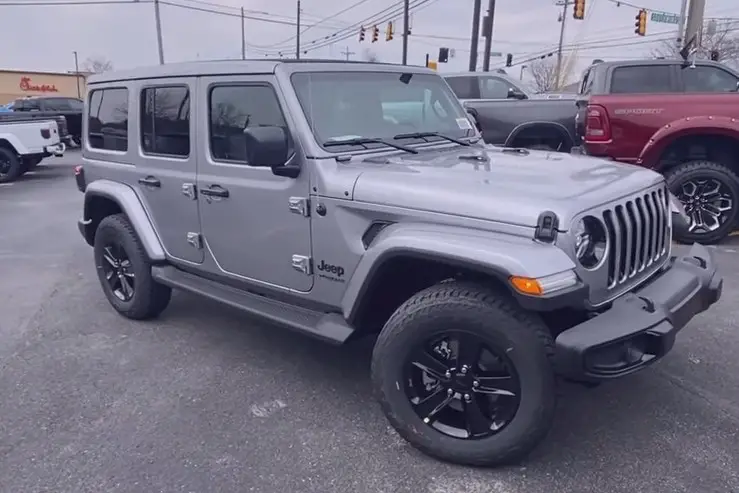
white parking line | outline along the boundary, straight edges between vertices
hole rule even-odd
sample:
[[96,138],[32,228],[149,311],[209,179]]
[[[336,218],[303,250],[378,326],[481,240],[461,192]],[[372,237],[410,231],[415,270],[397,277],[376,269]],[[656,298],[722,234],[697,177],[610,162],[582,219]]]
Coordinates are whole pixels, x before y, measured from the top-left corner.
[[12,183],[0,183],[0,187],[7,186],[11,186],[15,184],[11,182]]

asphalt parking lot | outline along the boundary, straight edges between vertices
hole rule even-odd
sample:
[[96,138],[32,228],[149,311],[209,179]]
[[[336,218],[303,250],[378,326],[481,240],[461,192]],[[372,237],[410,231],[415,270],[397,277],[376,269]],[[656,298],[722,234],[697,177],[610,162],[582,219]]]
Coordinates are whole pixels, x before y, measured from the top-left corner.
[[463,468],[440,463],[411,449],[390,429],[370,393],[368,374],[371,340],[338,349],[264,324],[257,324],[226,308],[178,292],[160,320],[146,323],[128,321],[114,313],[103,296],[95,276],[91,249],[84,244],[75,226],[83,197],[75,189],[71,171],[79,155],[70,151],[63,159],[52,159],[48,167],[0,190],[0,491],[9,493],[158,492],[322,492],[504,493],[645,492],[739,492],[739,338],[736,307],[739,296],[739,236],[713,250],[726,278],[722,301],[710,311],[696,318],[681,334],[672,353],[651,370],[598,388],[564,387],[553,433],[524,465],[496,470]]

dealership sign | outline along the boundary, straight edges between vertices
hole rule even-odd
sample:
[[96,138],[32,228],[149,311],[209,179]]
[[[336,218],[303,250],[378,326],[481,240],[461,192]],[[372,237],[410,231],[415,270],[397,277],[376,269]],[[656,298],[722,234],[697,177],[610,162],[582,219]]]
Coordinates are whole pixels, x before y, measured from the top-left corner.
[[59,92],[57,88],[54,84],[33,84],[30,77],[22,77],[20,81],[19,86],[22,91],[35,92]]

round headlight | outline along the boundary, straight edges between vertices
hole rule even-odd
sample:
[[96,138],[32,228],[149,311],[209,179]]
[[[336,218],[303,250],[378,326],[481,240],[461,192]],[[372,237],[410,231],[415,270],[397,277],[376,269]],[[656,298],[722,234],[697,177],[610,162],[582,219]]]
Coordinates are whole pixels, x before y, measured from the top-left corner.
[[577,223],[573,229],[574,241],[576,258],[582,266],[588,269],[593,269],[599,266],[606,254],[607,245],[605,228],[601,221],[592,216],[586,216]]

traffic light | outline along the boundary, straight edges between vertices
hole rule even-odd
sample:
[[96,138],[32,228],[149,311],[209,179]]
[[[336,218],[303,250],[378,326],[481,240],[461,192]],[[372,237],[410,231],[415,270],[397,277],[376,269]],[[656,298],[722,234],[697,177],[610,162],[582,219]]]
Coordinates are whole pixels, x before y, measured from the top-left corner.
[[446,63],[448,62],[449,54],[449,48],[443,47],[439,49],[438,62],[441,63]]
[[574,4],[573,17],[575,19],[580,20],[584,19],[585,9],[585,0],[575,0]]
[[645,36],[646,32],[647,18],[647,9],[640,9],[638,14],[635,17],[635,28],[634,32],[641,36]]
[[374,25],[372,29],[372,38],[371,42],[374,43],[378,41],[379,35],[379,29],[377,25]]
[[512,63],[513,55],[509,53],[506,56],[506,67],[511,67],[512,65]]
[[713,61],[719,61],[720,55],[719,51],[717,50],[711,50],[710,53],[710,59]]
[[361,28],[360,26],[359,42],[363,42],[365,39],[365,28],[362,26]]
[[387,25],[386,36],[386,41],[389,41],[393,39],[393,22],[389,21]]

